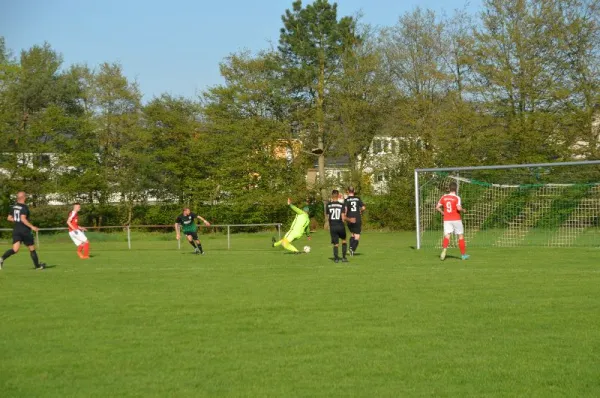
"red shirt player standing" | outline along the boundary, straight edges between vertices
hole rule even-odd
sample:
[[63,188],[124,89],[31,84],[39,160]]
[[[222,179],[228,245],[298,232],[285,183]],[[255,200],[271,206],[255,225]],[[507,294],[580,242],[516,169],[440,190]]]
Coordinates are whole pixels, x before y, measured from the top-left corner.
[[78,225],[78,212],[80,211],[81,207],[80,203],[75,203],[72,211],[70,212],[67,220],[67,224],[69,228],[69,235],[77,247],[77,252],[78,256],[82,259],[89,259],[89,243],[87,238],[84,233],[87,229]]
[[443,214],[444,228],[443,249],[439,259],[444,260],[445,258],[451,235],[454,234],[458,235],[458,245],[461,253],[461,257],[464,261],[470,257],[466,253],[466,246],[464,238],[464,229],[460,214],[465,211],[462,206],[460,197],[456,194],[457,190],[457,182],[451,182],[448,189],[449,193],[441,197],[436,207],[436,210]]

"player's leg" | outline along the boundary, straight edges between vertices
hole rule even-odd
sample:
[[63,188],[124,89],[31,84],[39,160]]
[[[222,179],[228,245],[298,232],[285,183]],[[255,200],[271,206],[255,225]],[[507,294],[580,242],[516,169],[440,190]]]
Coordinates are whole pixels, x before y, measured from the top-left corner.
[[442,261],[446,259],[447,249],[449,245],[451,235],[453,232],[453,227],[451,223],[452,222],[444,221],[443,225],[444,231],[444,235],[442,245],[442,253],[440,254],[440,258]]
[[333,257],[335,263],[339,262],[339,236],[338,232],[335,228],[331,228],[330,231],[331,243],[333,247]]
[[82,249],[83,259],[88,259],[89,257],[90,244],[85,234],[81,231],[79,231],[78,234],[82,244],[81,243]]
[[298,238],[298,236],[291,235],[286,238],[283,239],[283,241],[282,246],[287,250],[293,253],[297,253],[299,252],[297,248],[290,242],[292,242]]
[[354,243],[355,239],[353,231],[353,224],[349,223],[348,226],[349,229],[351,234],[350,241],[350,255],[353,256],[354,252]]
[[466,245],[464,237],[464,228],[462,222],[463,221],[458,221],[454,222],[454,228],[455,232],[458,236],[458,245],[460,250],[461,256],[462,259],[465,260],[469,258],[469,255],[466,254]]
[[28,235],[30,236],[24,236],[23,243],[24,244],[28,247],[30,254],[31,258],[35,268],[41,270],[45,268],[45,264],[44,263],[40,263],[36,250],[34,243],[33,235]]
[[339,238],[341,239],[342,243],[342,262],[347,262],[347,252],[348,246],[346,240],[346,236],[347,238],[345,227],[342,227],[339,232]]
[[20,240],[21,238],[13,233],[13,244],[11,248],[12,249],[7,250],[0,258],[0,268],[1,270],[4,262],[4,261],[19,251],[21,242]]
[[278,241],[275,241],[275,238],[272,239],[272,245],[273,247],[277,247],[283,245],[284,241],[288,241],[288,239],[291,235],[292,237],[292,231],[288,231],[284,236],[283,238]]
[[359,244],[361,233],[360,235],[361,230],[360,232],[361,227],[358,224],[355,228],[355,232],[356,231],[353,235],[354,235],[354,242],[352,250],[355,253]]
[[189,233],[185,233],[186,237],[186,238],[190,244],[194,249],[194,252],[197,253],[198,251],[198,249],[191,233],[187,232]]
[[196,244],[197,250],[199,254],[204,254],[203,248],[198,236],[198,234],[196,231],[192,236],[192,237]]
[[77,248],[77,255],[82,259],[85,257],[84,252],[84,242],[80,239],[79,232],[80,231],[70,231],[69,234],[70,237]]

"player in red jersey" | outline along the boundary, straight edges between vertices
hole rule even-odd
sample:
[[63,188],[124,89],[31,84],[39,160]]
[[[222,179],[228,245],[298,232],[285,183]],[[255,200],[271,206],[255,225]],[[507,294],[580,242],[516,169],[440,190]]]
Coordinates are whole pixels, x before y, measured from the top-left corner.
[[80,211],[81,207],[80,203],[74,203],[73,210],[69,214],[67,221],[67,224],[69,228],[69,235],[77,247],[77,252],[78,256],[82,259],[89,259],[89,243],[87,238],[84,233],[87,229],[78,225],[78,212]]
[[470,257],[466,253],[466,246],[464,238],[464,229],[460,214],[466,211],[462,207],[460,196],[457,195],[457,183],[452,181],[449,185],[449,193],[441,197],[435,209],[443,215],[444,232],[443,249],[439,259],[444,260],[445,258],[451,235],[454,234],[458,235],[458,245],[461,253],[461,257],[464,261]]

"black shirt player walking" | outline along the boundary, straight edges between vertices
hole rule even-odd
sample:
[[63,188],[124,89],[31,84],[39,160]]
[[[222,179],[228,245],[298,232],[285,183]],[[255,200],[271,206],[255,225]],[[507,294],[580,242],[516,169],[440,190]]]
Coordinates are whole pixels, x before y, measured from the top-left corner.
[[344,223],[345,219],[344,204],[339,202],[339,190],[333,190],[331,200],[326,206],[326,212],[328,216],[330,229],[331,241],[333,248],[334,262],[338,263],[340,261],[339,254],[339,241],[342,240],[342,262],[348,262],[346,256],[347,250],[346,235],[346,231]]
[[350,242],[350,253],[352,256],[357,249],[359,243],[362,226],[362,214],[366,208],[361,199],[355,196],[355,190],[353,186],[347,188],[347,197],[344,202],[345,208],[345,213],[351,235]]
[[32,231],[38,231],[38,228],[32,225],[29,219],[30,212],[28,206],[25,204],[26,196],[25,192],[19,192],[17,195],[17,203],[11,207],[11,209],[7,219],[14,224],[13,229],[13,244],[12,248],[6,251],[0,259],[0,270],[5,260],[19,251],[21,243],[25,244],[29,249],[32,260],[36,269],[45,269],[45,263],[40,263],[35,248]]

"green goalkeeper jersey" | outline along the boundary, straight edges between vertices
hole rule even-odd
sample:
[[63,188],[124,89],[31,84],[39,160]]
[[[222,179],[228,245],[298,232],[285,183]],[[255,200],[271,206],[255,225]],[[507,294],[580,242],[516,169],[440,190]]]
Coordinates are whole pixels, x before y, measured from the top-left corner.
[[289,231],[298,236],[305,234],[308,236],[310,233],[310,219],[308,214],[304,211],[300,209],[293,205],[290,205],[291,209],[297,214]]
[[190,214],[186,216],[182,214],[181,214],[177,217],[176,222],[181,225],[182,225],[182,232],[185,233],[193,233],[197,232],[198,228],[198,227],[195,222],[197,215],[193,213],[190,213]]

